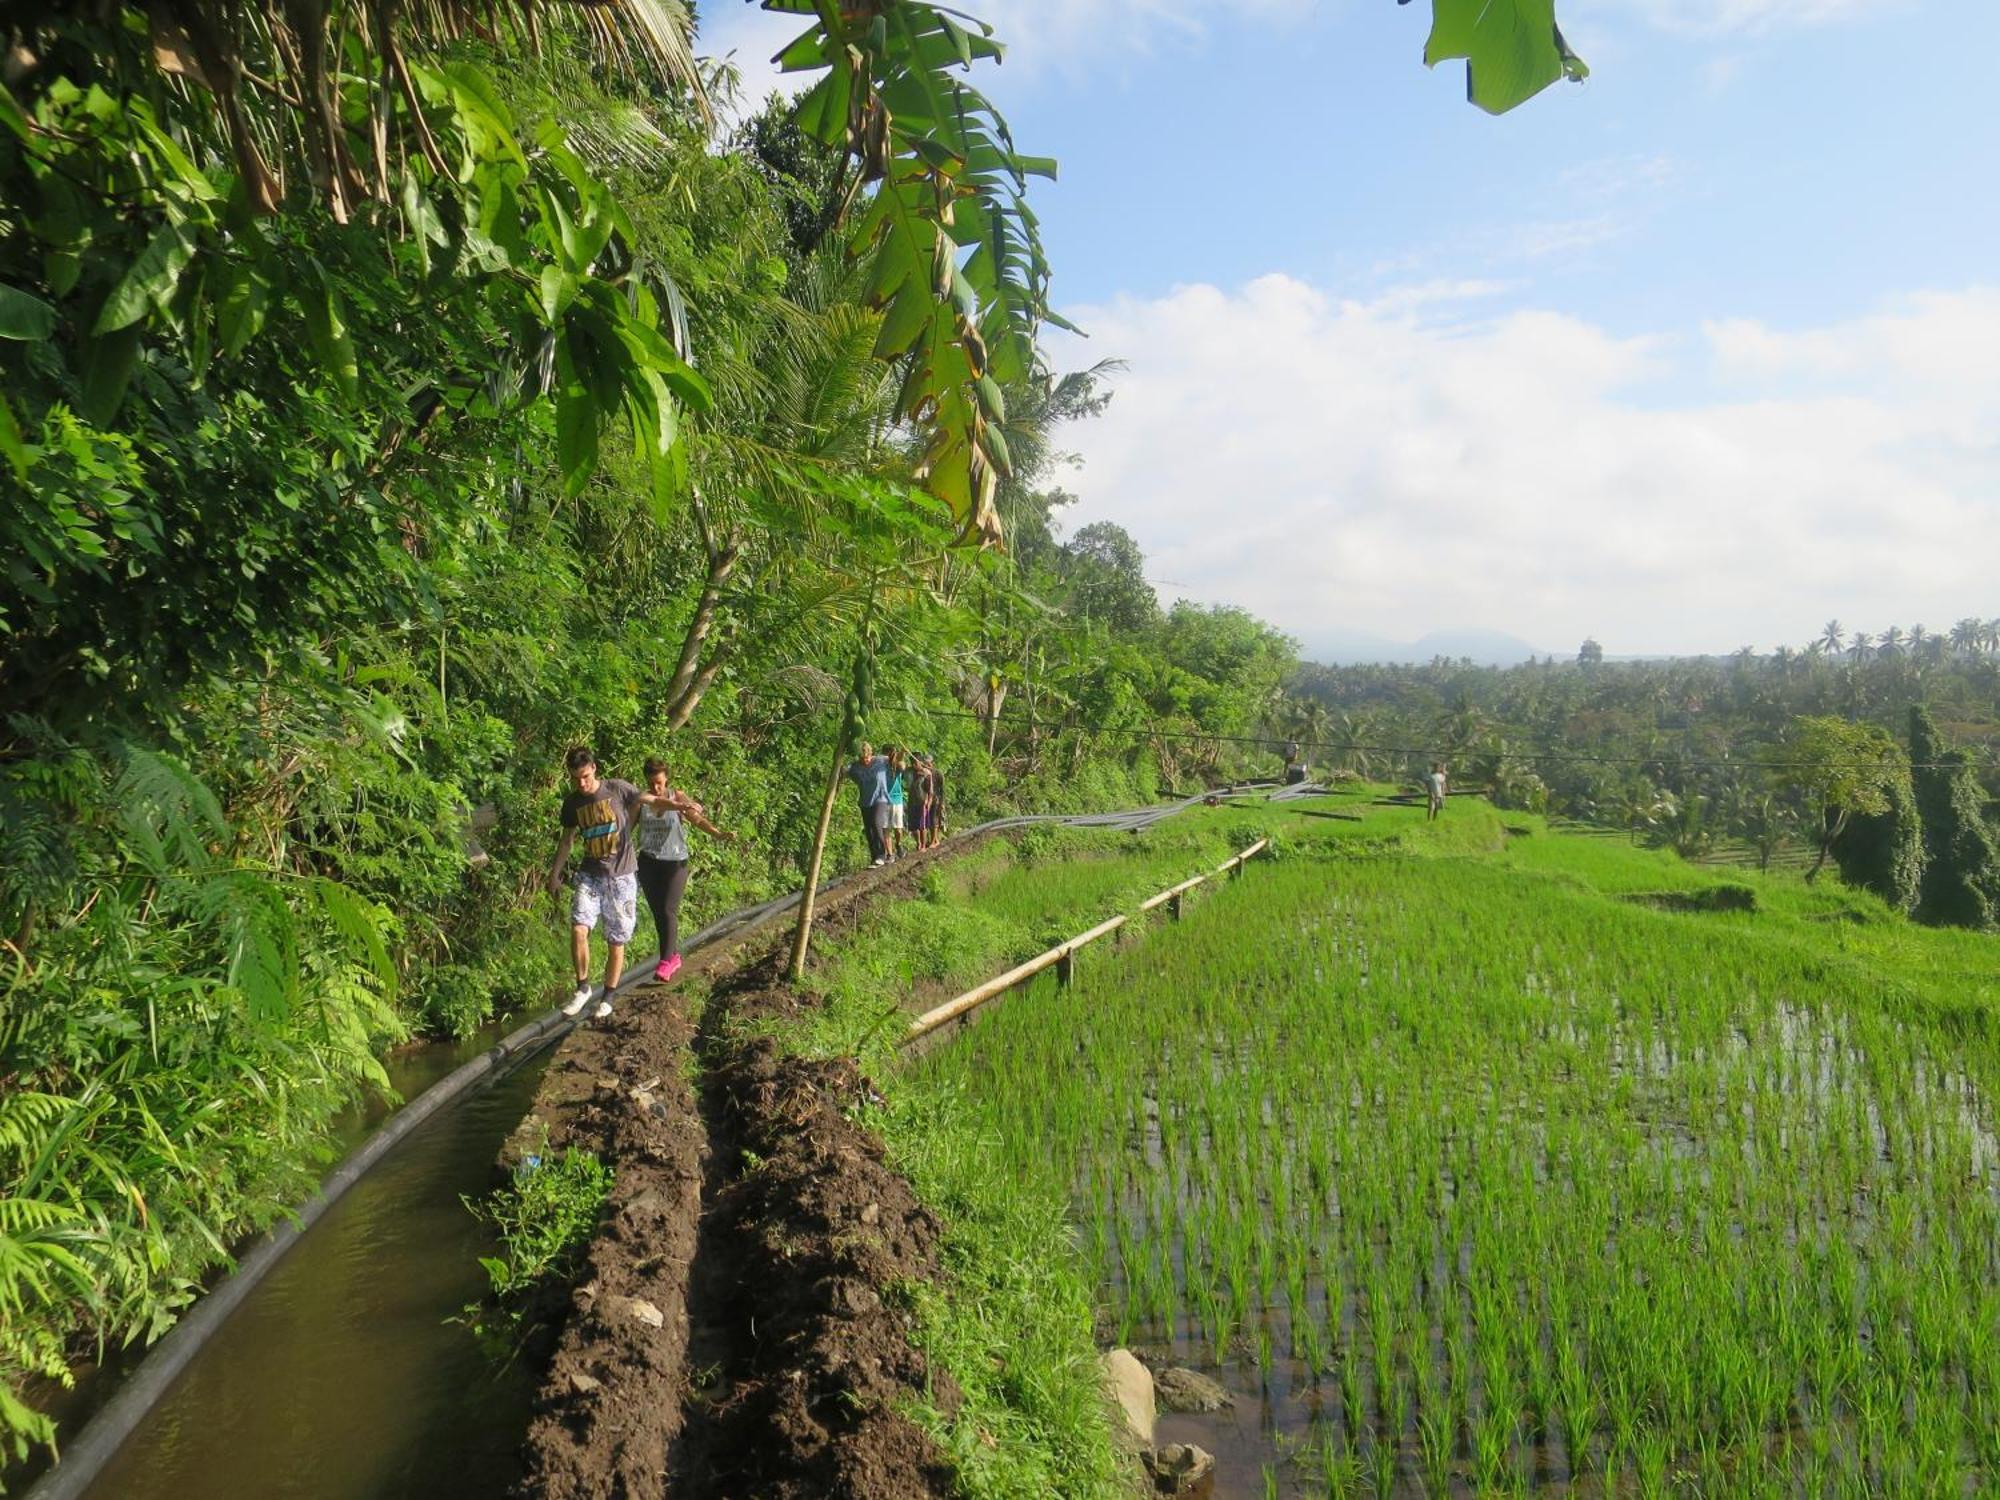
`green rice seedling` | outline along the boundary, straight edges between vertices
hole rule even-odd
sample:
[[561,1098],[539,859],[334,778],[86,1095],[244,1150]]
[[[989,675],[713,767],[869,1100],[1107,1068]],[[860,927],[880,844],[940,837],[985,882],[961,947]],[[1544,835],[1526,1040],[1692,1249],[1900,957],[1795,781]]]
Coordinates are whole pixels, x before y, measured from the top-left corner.
[[1431,1400],[1420,1402],[1418,1424],[1419,1443],[1426,1477],[1433,1492],[1441,1496],[1449,1493],[1454,1464],[1457,1423],[1455,1410],[1446,1400],[1435,1399],[1440,1393],[1434,1389]]
[[1698,1455],[1705,1432],[1735,1494],[1804,1485],[1808,1469],[1835,1489],[1920,1481],[1910,1428],[1924,1411],[1933,1450],[1958,1454],[1966,1486],[1992,1478],[1983,1442],[2000,1404],[1991,1345],[2000,1261],[2000,1149],[1994,1144],[2000,1029],[1943,1019],[2000,1006],[2000,986],[1957,940],[1885,923],[1867,933],[1808,920],[1822,898],[1771,878],[1754,917],[1717,921],[1617,899],[1703,879],[1639,852],[1530,839],[1494,853],[1383,841],[1365,850],[1344,832],[1211,893],[1058,989],[1028,989],[912,1072],[916,1085],[957,1088],[983,1112],[1008,1170],[1068,1187],[1116,1322],[1187,1332],[1221,1364],[1268,1367],[1278,1345],[1339,1389],[1326,1412],[1376,1468],[1415,1423],[1421,1477],[1434,1488],[1435,1410],[1449,1410],[1479,1482],[1514,1488],[1524,1447],[1544,1436],[1567,1444],[1573,1471],[1600,1466],[1641,1491],[1675,1451]]
[[1320,1462],[1320,1474],[1328,1500],[1350,1500],[1360,1492],[1364,1479],[1363,1465],[1350,1434],[1343,1432],[1337,1436],[1330,1432],[1324,1435],[1317,1450]]
[[1294,1302],[1290,1321],[1293,1355],[1304,1367],[1310,1379],[1316,1384],[1327,1368],[1327,1355],[1323,1322],[1312,1313],[1302,1288],[1298,1300]]
[[1667,1500],[1671,1451],[1667,1437],[1661,1432],[1647,1432],[1642,1437],[1637,1451],[1635,1467],[1638,1493],[1642,1500]]
[[1557,1361],[1558,1402],[1572,1473],[1580,1474],[1589,1468],[1599,1409],[1598,1400],[1581,1357],[1573,1343],[1566,1341],[1560,1345]]
[[1493,1404],[1489,1399],[1474,1420],[1472,1450],[1477,1476],[1482,1489],[1495,1490],[1504,1483],[1508,1472],[1508,1462],[1514,1440],[1514,1416],[1511,1407]]
[[1371,1454],[1374,1492],[1382,1500],[1386,1500],[1394,1493],[1398,1464],[1398,1449],[1394,1441],[1386,1439],[1379,1430],[1375,1435]]
[[1363,1373],[1358,1351],[1352,1339],[1341,1344],[1339,1382],[1344,1424],[1348,1431],[1358,1437],[1365,1424]]

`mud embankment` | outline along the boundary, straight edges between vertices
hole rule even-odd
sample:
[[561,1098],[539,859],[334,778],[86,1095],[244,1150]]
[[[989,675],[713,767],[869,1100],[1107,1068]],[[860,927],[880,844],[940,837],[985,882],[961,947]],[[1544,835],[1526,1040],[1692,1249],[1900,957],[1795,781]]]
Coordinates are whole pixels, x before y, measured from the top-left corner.
[[[681,986],[637,990],[606,1023],[571,1034],[553,1063],[513,1149],[588,1147],[616,1170],[606,1217],[544,1349],[553,1344],[526,1446],[526,1494],[558,1500],[604,1497],[845,1497],[860,1500],[949,1495],[952,1473],[943,1453],[901,1409],[914,1398],[950,1408],[958,1394],[911,1343],[903,1289],[937,1275],[938,1224],[884,1158],[880,1142],[850,1117],[871,1089],[852,1061],[788,1058],[769,1037],[744,1035],[744,1023],[792,1017],[812,1003],[781,979],[788,919],[780,917],[692,957],[682,974],[711,980],[698,1024]],[[820,899],[822,938],[852,927],[877,900],[905,899],[933,854],[860,875]]]

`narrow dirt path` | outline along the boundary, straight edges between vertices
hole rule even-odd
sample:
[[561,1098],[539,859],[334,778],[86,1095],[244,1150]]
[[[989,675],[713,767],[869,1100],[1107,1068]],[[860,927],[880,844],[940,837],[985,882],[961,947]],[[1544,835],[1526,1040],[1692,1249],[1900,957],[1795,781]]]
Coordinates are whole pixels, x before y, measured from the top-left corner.
[[693,1032],[683,996],[672,991],[657,993],[643,1009],[628,1007],[553,1065],[543,1093],[559,1092],[568,1119],[560,1140],[549,1145],[586,1147],[618,1168],[603,1227],[588,1249],[527,1439],[526,1493],[557,1500],[658,1493],[685,1381],[688,1268],[692,1257],[707,1143],[687,1076]]
[[735,1039],[738,1024],[783,1013],[796,1003],[773,959],[720,986],[705,1017],[700,1044],[708,1080],[703,1102],[713,1150],[690,1287],[697,1311],[689,1362],[702,1377],[691,1386],[670,1460],[670,1492],[677,1497],[900,1497],[950,1494],[951,1468],[927,1435],[896,1408],[915,1393],[950,1407],[957,1396],[910,1343],[906,1320],[895,1301],[899,1284],[936,1277],[939,1224],[883,1159],[881,1144],[848,1116],[872,1090],[851,1061],[787,1058],[770,1038]]
[[[777,911],[690,955],[682,975],[713,981],[698,1027],[684,988],[643,986],[622,997],[614,1017],[565,1038],[509,1151],[586,1147],[616,1169],[613,1192],[559,1324],[526,1444],[524,1494],[563,1500],[591,1497],[906,1497],[950,1494],[950,1469],[930,1438],[895,1409],[909,1395],[952,1404],[910,1342],[896,1287],[935,1276],[938,1225],[849,1112],[871,1089],[851,1062],[786,1059],[768,1038],[742,1039],[741,1023],[794,1016],[810,1002],[781,979],[790,914]],[[932,862],[970,852],[981,836],[878,870],[863,871],[820,897],[818,935],[836,938],[878,900],[903,898]]]

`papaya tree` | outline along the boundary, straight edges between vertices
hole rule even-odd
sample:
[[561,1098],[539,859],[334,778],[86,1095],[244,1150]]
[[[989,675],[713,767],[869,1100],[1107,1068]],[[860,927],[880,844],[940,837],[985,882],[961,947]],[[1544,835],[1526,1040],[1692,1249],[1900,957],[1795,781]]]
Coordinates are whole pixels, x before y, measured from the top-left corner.
[[1832,850],[1857,815],[1878,816],[1890,812],[1892,788],[1899,779],[1906,782],[1910,772],[1900,747],[1880,726],[1829,716],[1802,716],[1794,720],[1782,768],[1782,779],[1804,796],[1809,814],[1818,820],[1818,853],[1805,878],[1815,880]]

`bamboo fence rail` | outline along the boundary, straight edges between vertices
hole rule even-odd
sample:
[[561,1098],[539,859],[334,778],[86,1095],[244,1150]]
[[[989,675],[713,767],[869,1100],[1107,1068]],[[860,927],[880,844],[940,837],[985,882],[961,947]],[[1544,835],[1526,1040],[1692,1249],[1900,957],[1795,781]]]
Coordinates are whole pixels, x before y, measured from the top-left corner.
[[[1091,943],[1121,929],[1129,919],[1125,913],[1111,917],[911,1020],[901,1045],[907,1045],[969,1015],[973,1010],[1051,967],[1057,969],[1059,983],[1067,984],[1072,979],[1074,954]],[[1239,875],[1245,863],[1268,847],[1268,837],[1256,841],[1209,873],[1198,875],[1160,892],[1140,904],[1136,914],[1144,914],[1165,905],[1177,919],[1180,914],[1182,896],[1213,878]]]

